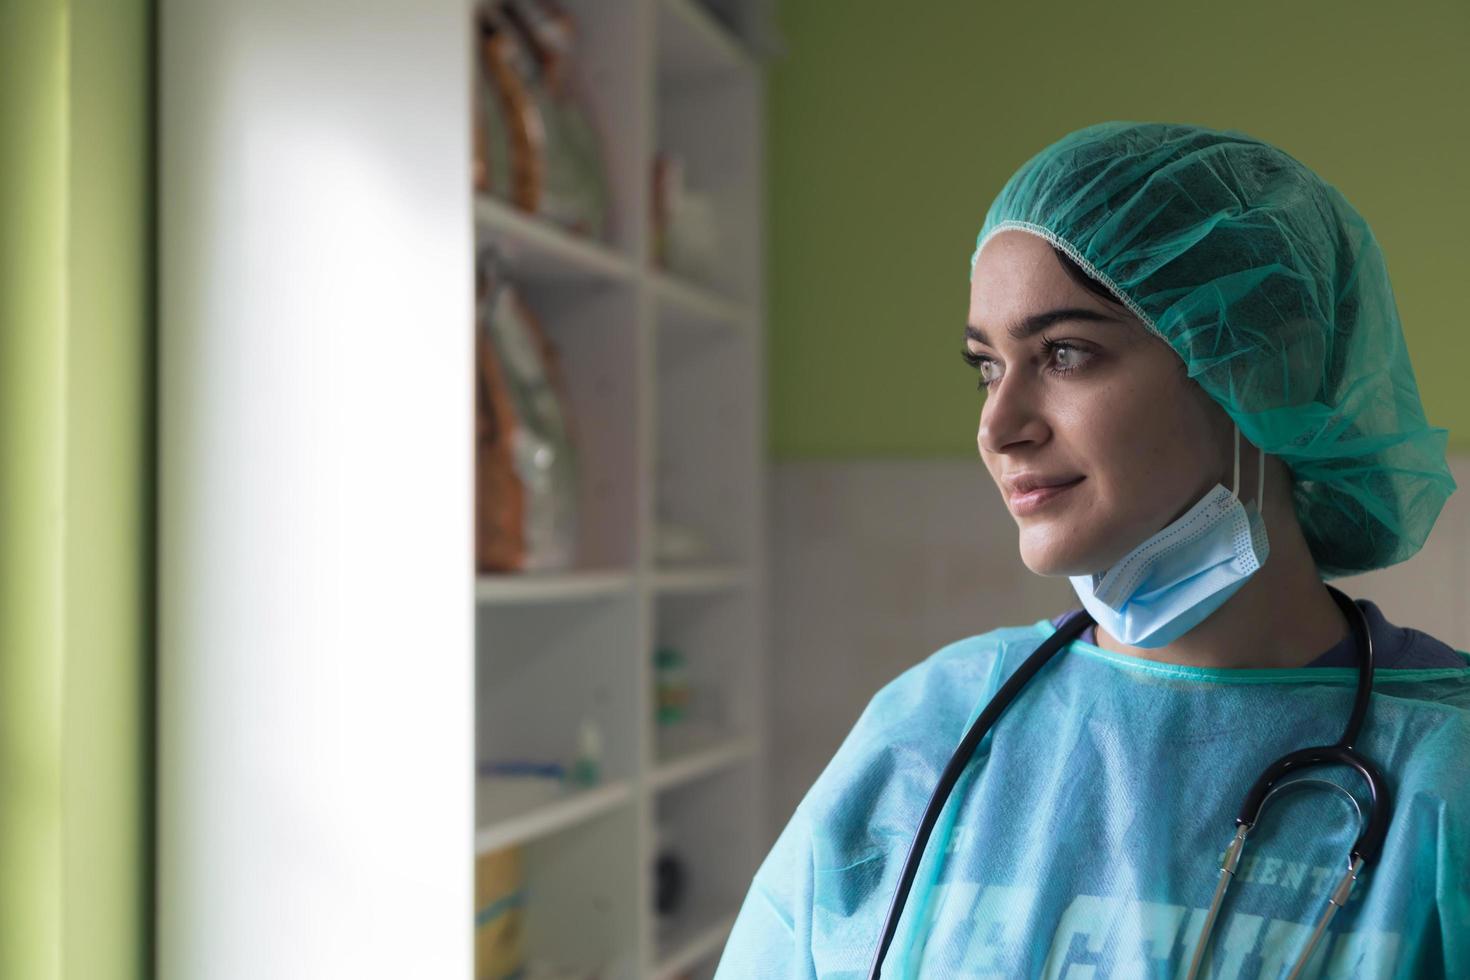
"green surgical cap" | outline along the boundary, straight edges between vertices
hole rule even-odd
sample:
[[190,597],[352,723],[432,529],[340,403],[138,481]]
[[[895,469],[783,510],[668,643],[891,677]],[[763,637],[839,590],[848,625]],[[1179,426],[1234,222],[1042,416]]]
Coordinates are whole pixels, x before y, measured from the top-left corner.
[[1072,132],[1031,158],[1009,179],[987,212],[970,266],[991,234],[1020,229],[1054,243],[1103,284],[1184,360],[1188,373],[1228,413],[1251,443],[1286,462],[1293,474],[1295,511],[1323,579],[1387,567],[1417,553],[1455,485],[1445,458],[1446,430],[1427,425],[1382,252],[1365,220],[1338,191],[1286,152],[1239,132],[1173,124],[1107,122]]

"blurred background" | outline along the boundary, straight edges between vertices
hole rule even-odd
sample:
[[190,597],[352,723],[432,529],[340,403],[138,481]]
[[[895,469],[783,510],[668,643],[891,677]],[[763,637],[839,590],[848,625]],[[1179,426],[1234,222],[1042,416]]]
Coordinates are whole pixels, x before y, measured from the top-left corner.
[[[756,865],[875,690],[949,641],[1073,608],[1068,583],[1035,577],[1018,562],[1014,525],[975,451],[980,395],[959,357],[972,247],[990,200],[1016,166],[1069,130],[1107,119],[1182,121],[1241,130],[1279,145],[1345,192],[1382,240],[1430,422],[1449,429],[1456,480],[1470,478],[1463,314],[1470,8],[1461,1],[1116,5],[772,0],[4,0],[0,15],[0,976],[708,978]],[[1339,583],[1396,621],[1470,648],[1470,506],[1454,495],[1423,552],[1402,566]]]

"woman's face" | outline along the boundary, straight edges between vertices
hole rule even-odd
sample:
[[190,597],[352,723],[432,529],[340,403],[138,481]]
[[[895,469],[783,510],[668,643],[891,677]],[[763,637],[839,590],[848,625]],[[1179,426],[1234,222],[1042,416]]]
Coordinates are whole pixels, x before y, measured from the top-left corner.
[[[1180,357],[1123,308],[1100,299],[1068,275],[1048,242],[1028,233],[1009,229],[990,238],[975,263],[965,344],[986,389],[978,433],[979,452],[1018,526],[1021,559],[1035,574],[1080,575],[1101,571],[1188,509],[1218,481],[1229,487],[1233,431],[1229,418],[1184,372]],[[1032,483],[1052,488],[1027,490]]]

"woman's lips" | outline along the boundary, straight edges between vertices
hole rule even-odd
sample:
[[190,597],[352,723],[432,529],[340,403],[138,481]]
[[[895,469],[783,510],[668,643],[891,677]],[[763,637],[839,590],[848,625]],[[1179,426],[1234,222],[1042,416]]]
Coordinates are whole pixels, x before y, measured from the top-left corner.
[[1025,516],[1047,507],[1083,480],[1082,476],[1068,483],[1055,486],[1037,488],[1029,491],[1013,494],[1008,498],[1011,510],[1015,516]]

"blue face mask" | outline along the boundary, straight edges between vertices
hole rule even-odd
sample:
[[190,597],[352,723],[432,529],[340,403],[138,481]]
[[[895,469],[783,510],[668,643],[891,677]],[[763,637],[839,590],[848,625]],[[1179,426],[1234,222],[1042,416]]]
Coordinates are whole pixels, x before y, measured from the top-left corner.
[[1188,632],[1225,603],[1268,558],[1269,546],[1261,513],[1265,455],[1261,451],[1257,495],[1249,506],[1239,500],[1239,428],[1235,432],[1234,491],[1218,484],[1185,514],[1144,541],[1115,565],[1098,574],[1069,577],[1085,609],[1103,629],[1126,645],[1144,648],[1163,647]]

